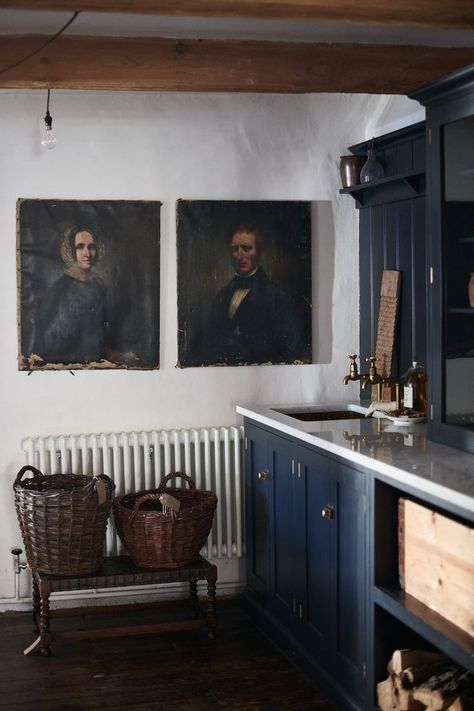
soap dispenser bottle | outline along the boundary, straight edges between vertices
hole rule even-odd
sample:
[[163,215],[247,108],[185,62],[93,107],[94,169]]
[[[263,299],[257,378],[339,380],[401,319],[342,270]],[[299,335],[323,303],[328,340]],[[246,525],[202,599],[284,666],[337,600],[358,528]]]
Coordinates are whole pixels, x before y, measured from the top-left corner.
[[427,379],[425,369],[414,360],[412,365],[401,378],[403,402],[404,409],[419,413],[427,414],[428,403],[427,398]]

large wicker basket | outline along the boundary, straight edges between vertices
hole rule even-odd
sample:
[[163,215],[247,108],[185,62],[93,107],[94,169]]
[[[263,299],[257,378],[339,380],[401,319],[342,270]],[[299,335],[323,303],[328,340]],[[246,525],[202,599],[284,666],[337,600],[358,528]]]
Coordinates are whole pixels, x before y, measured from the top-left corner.
[[[114,498],[113,507],[117,531],[124,545],[136,566],[147,568],[177,568],[193,562],[198,556],[210,532],[217,503],[217,497],[212,491],[197,490],[191,477],[179,472],[169,474],[162,479],[158,489],[143,491]],[[165,491],[167,482],[179,477],[188,481],[189,489],[172,488],[166,491],[181,502],[179,512],[163,508],[159,498]]]
[[[84,475],[66,474],[44,475],[34,467],[27,465],[20,470],[14,483],[15,503],[28,563],[31,568],[43,573],[58,575],[78,575],[94,572],[101,567],[105,536],[115,485],[110,478],[104,475],[92,477]],[[27,471],[34,473],[31,478],[23,478]]]

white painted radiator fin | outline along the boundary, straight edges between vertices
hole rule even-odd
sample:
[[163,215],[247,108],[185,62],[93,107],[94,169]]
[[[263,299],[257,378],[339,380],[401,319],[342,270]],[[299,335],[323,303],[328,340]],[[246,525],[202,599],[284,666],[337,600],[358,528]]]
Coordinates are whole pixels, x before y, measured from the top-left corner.
[[59,453],[59,458],[56,453],[56,459],[60,459],[60,460],[64,466],[64,472],[67,473],[71,471],[70,458],[70,453],[67,447],[66,437],[60,436],[58,439]]
[[159,472],[163,471],[162,465],[162,461],[160,441],[160,434],[157,430],[151,433],[151,438],[153,450],[153,454],[154,472]]
[[[71,472],[76,473],[80,473],[79,461],[79,457],[78,442],[74,436],[70,436],[69,440],[71,455]],[[40,470],[45,473],[44,470]]]
[[[174,453],[174,463],[171,464],[171,469],[175,471],[181,472],[183,471],[182,460],[181,461],[180,433],[174,429],[172,433],[173,439],[173,443],[172,448],[170,454],[170,458]],[[174,486],[180,488],[184,487],[185,483],[182,478],[178,478],[172,482]]]
[[242,457],[242,448],[239,446],[235,446],[235,442],[239,444],[241,433],[238,427],[231,427],[234,445],[233,447],[234,463],[234,494],[233,498],[235,509],[234,513],[236,529],[236,548],[232,551],[239,559],[243,554],[243,542],[244,538],[243,523],[243,514],[239,515],[244,509],[242,491],[242,476],[243,472]]
[[[104,473],[111,477],[116,486],[115,495],[158,487],[163,476],[172,471],[182,471],[192,477],[198,489],[213,490],[219,499],[212,529],[202,553],[209,558],[240,557],[244,554],[243,489],[243,427],[228,427],[181,430],[123,433],[66,435],[25,439],[22,444],[26,463],[37,467],[45,474],[73,472],[92,476]],[[110,555],[126,553],[115,531],[113,516],[111,516],[106,539],[106,552]],[[189,486],[183,479],[179,478],[168,483],[168,487]]]
[[149,433],[143,431],[141,434],[143,445],[144,476],[145,479],[144,484],[144,489],[150,489],[154,488],[154,483],[152,473],[152,463],[150,451],[150,440]]
[[191,430],[192,440],[192,444],[194,451],[195,476],[195,480],[197,488],[203,488],[202,479],[201,459],[200,454],[200,443],[199,432],[196,428]]

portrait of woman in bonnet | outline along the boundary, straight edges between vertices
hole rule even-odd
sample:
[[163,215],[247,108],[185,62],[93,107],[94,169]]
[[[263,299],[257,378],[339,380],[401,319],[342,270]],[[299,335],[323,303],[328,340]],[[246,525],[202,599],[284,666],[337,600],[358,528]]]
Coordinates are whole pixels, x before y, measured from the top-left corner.
[[65,272],[44,295],[39,305],[39,315],[35,353],[46,362],[66,364],[98,362],[106,358],[108,321],[106,292],[103,282],[93,273],[94,267],[104,256],[105,248],[96,230],[84,225],[78,225],[66,230],[61,246],[61,256],[65,266]]
[[[98,230],[85,225],[79,226],[75,225],[65,230],[60,249],[61,257],[66,268],[65,273],[79,280],[85,280],[92,276],[91,271],[84,267],[84,261],[78,262],[78,248],[82,241],[77,237],[82,233],[88,234],[91,239],[86,239],[87,244],[93,244],[94,255],[92,266],[103,261],[105,254],[105,246],[103,240],[99,237]],[[89,250],[82,250],[82,257]]]
[[48,200],[27,198],[17,200],[17,266],[19,342],[19,370],[66,370],[128,368],[135,369],[154,369],[159,367],[160,289],[160,203],[156,201],[122,200]]

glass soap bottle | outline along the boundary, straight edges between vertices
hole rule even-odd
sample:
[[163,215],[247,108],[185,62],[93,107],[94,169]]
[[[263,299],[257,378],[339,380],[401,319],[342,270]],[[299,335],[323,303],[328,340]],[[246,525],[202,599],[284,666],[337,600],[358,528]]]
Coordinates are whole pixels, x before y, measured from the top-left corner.
[[427,379],[425,369],[414,360],[412,365],[401,378],[401,382],[403,398],[403,405],[404,409],[409,410],[426,415],[428,406],[427,395]]

